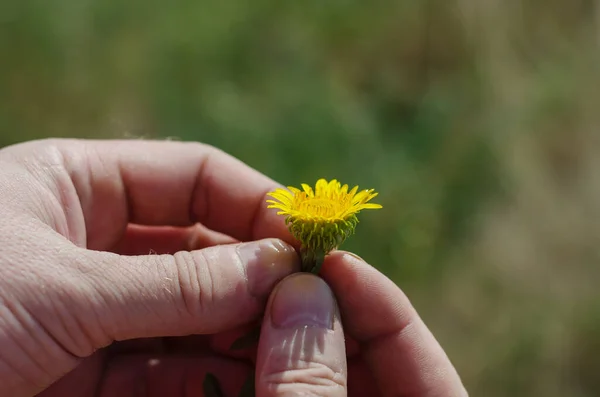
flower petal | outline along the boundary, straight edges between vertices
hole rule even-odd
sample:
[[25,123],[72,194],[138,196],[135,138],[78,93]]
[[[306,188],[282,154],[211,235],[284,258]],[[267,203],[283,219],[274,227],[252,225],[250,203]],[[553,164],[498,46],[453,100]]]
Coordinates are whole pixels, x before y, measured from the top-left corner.
[[315,187],[316,195],[317,197],[326,195],[327,187],[328,187],[328,183],[325,179],[321,178],[316,182]]
[[301,184],[302,187],[304,191],[310,198],[314,197],[314,193],[312,187],[306,184]]
[[328,189],[330,194],[339,190],[340,188],[340,184],[336,179],[332,179],[329,183],[328,185]]
[[373,203],[368,203],[360,205],[361,209],[381,209],[382,207],[382,205]]
[[286,194],[285,194],[282,192],[272,192],[274,193],[270,193],[269,196],[280,201],[289,203],[293,202],[293,197],[290,193]]
[[361,191],[353,197],[352,202],[352,203],[356,204],[367,200],[365,200],[368,196],[369,192],[367,190],[363,190]]

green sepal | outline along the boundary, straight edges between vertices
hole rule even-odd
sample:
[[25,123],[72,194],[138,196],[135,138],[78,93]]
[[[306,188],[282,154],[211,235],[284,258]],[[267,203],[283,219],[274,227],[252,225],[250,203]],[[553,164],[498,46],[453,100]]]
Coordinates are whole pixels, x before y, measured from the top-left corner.
[[[325,255],[340,246],[347,238],[353,234],[358,223],[357,217],[353,215],[344,220],[327,221],[319,220],[310,220],[292,217],[286,218],[286,223],[290,232],[301,244],[304,249],[308,251],[314,251],[315,253],[324,252]],[[306,260],[313,260],[309,258]]]

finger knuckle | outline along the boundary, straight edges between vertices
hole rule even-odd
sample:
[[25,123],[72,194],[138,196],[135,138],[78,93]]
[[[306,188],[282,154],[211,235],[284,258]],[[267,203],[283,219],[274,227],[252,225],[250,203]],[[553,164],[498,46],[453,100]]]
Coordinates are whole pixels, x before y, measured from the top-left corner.
[[310,362],[296,362],[295,368],[276,371],[268,373],[263,377],[266,387],[270,390],[274,392],[276,396],[300,395],[325,397],[344,396],[346,391],[346,377],[341,373],[335,370],[330,366],[324,363]]
[[204,312],[206,308],[210,306],[213,300],[214,291],[213,276],[210,271],[209,260],[201,249],[200,251],[191,252],[179,252],[174,255],[175,263],[177,274],[178,287],[185,312],[193,318]]

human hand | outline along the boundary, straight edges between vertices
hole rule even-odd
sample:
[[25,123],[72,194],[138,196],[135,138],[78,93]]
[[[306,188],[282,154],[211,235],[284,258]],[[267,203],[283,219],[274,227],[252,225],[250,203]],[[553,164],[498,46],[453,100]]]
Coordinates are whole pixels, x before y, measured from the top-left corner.
[[[257,396],[264,397],[303,392],[328,396],[346,395],[355,396],[380,395],[451,396],[467,395],[449,361],[396,286],[372,268],[346,254],[336,253],[328,259],[322,273],[339,299],[337,312],[326,283],[312,275],[296,275],[285,279],[275,289],[267,307],[258,351],[232,352],[228,347],[264,310],[264,301],[278,281],[299,268],[293,248],[279,240],[265,240],[241,246],[233,243],[271,237],[290,238],[281,220],[265,208],[264,194],[278,185],[220,151],[202,145],[168,142],[116,141],[39,141],[0,150],[0,243],[0,396],[30,396],[42,390],[41,396],[67,396],[202,395],[203,376],[210,371],[222,381],[224,396],[234,396],[256,369]],[[308,303],[302,296],[319,297],[321,316],[313,311],[302,314]],[[340,312],[348,334],[360,343],[348,345],[348,372]],[[307,317],[321,326],[304,327]],[[398,355],[395,359],[384,354],[388,351]],[[193,334],[201,336],[158,338]],[[198,221],[205,226],[189,226]],[[160,255],[146,255],[151,250]]]
[[289,276],[277,285],[271,297],[264,317],[258,354],[256,379],[258,396],[313,395],[328,397],[404,396],[419,397],[466,397],[467,393],[449,359],[402,292],[392,281],[353,254],[339,251],[327,257],[320,274],[323,279],[304,273]]
[[[31,396],[44,390],[42,396],[132,396],[146,389],[148,395],[202,395],[202,381],[207,370],[226,379],[223,392],[231,396],[252,373],[252,365],[217,352],[221,345],[239,327],[258,318],[275,283],[300,268],[294,248],[275,238],[235,245],[237,241],[255,241],[266,237],[289,236],[280,218],[266,210],[265,193],[279,185],[226,154],[205,145],[173,142],[49,140],[25,143],[0,150],[0,397]],[[212,336],[160,339],[155,337],[193,335]]]

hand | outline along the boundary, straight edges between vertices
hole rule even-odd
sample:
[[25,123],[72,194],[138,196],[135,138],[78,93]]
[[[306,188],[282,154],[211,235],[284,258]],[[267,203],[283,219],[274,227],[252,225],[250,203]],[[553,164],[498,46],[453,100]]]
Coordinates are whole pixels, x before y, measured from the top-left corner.
[[[264,303],[278,281],[298,270],[297,256],[291,246],[272,237],[290,239],[282,220],[266,209],[264,194],[278,185],[222,152],[204,145],[169,142],[117,141],[57,141],[29,142],[0,151],[0,332],[0,396],[52,396],[202,395],[202,382],[207,371],[220,378],[225,396],[234,396],[256,369],[257,396],[264,397],[304,391],[324,395],[374,395],[373,384],[385,395],[466,395],[454,370],[442,351],[396,286],[370,267],[346,254],[336,253],[328,259],[322,273],[339,299],[339,312],[325,282],[311,275],[297,275],[284,279],[273,291],[264,318],[259,351],[231,352],[228,347],[264,311]],[[340,318],[344,319],[346,331],[359,342],[348,347],[349,391],[346,387],[346,356]],[[321,304],[306,314],[311,303],[301,296],[320,297]],[[304,328],[307,318],[314,326]]]
[[258,396],[315,395],[329,397],[400,396],[423,397],[466,397],[467,393],[449,359],[409,302],[407,298],[394,283],[354,254],[337,252],[326,258],[321,275],[326,282],[315,276],[303,273],[286,277],[275,289],[268,304],[264,317],[258,355],[256,380]]
[[[289,236],[282,221],[264,205],[265,193],[279,185],[233,158],[213,148],[198,144],[169,142],[49,140],[22,144],[0,150],[0,396],[14,397],[31,396],[44,390],[42,396],[130,396],[144,394],[163,396],[200,395],[205,372],[209,371],[222,379],[225,396],[232,395],[252,373],[252,365],[217,352],[238,327],[258,319],[276,282],[300,268],[295,250],[281,240],[260,238]],[[149,339],[153,337],[191,335],[212,335],[208,337]],[[236,241],[253,241],[241,245]]]

